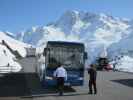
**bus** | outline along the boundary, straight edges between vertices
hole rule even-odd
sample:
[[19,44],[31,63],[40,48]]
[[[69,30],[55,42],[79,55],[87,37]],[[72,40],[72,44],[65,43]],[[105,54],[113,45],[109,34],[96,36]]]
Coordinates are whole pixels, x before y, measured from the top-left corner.
[[84,69],[85,61],[87,58],[87,53],[85,51],[85,47],[83,43],[72,42],[58,41],[48,41],[45,49],[44,50],[43,54],[45,57],[45,69],[43,77],[43,83],[45,83],[45,85],[53,86],[57,83],[55,79],[52,78],[54,72],[58,66],[58,63],[60,63],[64,65],[66,70],[67,70],[67,73],[68,77],[66,82],[65,80],[65,85],[70,86],[78,86],[83,85],[84,77]]
[[104,57],[105,58],[99,57],[97,60],[97,66],[98,64],[97,69],[100,70],[107,69],[108,71],[108,67],[109,63],[108,58]]

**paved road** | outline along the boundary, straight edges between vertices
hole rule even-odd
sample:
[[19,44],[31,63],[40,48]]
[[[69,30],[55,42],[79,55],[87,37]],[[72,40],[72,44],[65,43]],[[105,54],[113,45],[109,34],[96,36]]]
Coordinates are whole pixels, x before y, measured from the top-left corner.
[[[44,100],[42,99],[49,100],[133,100],[133,74],[129,74],[120,72],[99,72],[98,75],[98,82],[97,80],[98,86],[98,94],[96,95],[89,95],[87,94],[88,90],[88,83],[86,80],[84,86],[82,87],[78,87],[74,88],[78,91],[75,93],[68,93],[64,95],[66,96],[60,97],[56,96],[52,95],[54,96],[38,97],[34,97],[33,100]],[[85,78],[87,81],[88,77],[87,74]],[[126,83],[130,82],[129,83],[129,84]]]
[[64,96],[58,96],[57,93],[48,94],[34,95],[33,97],[29,96],[31,97],[1,97],[0,100],[89,100],[87,99],[92,100],[133,100],[133,74],[126,73],[120,72],[98,72],[97,84],[98,90],[98,94],[96,95],[89,95],[87,94],[88,90],[88,83],[87,78],[88,80],[88,76],[89,75],[85,74],[85,81],[84,86],[80,87],[75,87],[73,88],[77,91],[75,92],[65,93]]

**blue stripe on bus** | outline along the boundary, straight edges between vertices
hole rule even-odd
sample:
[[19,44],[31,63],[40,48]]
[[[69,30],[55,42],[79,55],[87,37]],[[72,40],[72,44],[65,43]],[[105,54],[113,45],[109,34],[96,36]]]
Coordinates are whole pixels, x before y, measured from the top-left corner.
[[[83,80],[84,76],[84,71],[78,71],[80,70],[76,71],[69,70],[68,72],[67,70],[68,76],[67,81],[64,83],[69,84],[72,86],[78,86],[83,85],[84,78]],[[45,81],[43,81],[43,84],[53,86],[57,84],[56,80],[52,79],[54,80],[49,79],[45,79]],[[51,70],[47,70],[46,76],[53,77],[53,71]]]

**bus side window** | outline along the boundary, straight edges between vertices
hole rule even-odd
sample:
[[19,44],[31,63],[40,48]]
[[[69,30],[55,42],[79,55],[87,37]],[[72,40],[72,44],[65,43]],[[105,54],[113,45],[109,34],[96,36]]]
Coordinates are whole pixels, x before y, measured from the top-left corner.
[[88,59],[88,57],[87,52],[84,52],[84,59]]

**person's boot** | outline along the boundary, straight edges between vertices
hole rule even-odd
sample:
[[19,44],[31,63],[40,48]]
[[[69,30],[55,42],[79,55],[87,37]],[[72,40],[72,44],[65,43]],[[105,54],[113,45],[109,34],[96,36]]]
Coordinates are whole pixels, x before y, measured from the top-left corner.
[[93,93],[96,94],[97,94],[97,90]]
[[59,96],[62,96],[63,94],[63,92],[59,92]]
[[89,91],[88,94],[92,94],[92,91]]

